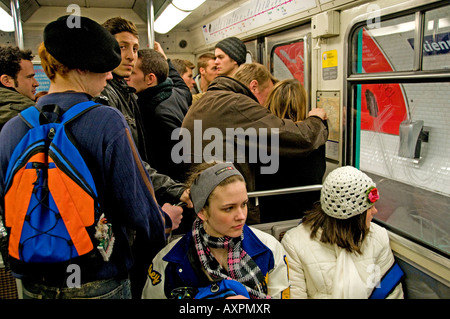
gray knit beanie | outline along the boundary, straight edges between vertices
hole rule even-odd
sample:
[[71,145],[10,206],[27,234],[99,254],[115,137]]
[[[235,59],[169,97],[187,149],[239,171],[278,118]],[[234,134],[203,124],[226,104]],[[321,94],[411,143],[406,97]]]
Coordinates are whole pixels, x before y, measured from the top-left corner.
[[234,175],[238,175],[242,177],[242,174],[235,168],[233,164],[229,163],[218,163],[213,166],[208,168],[201,173],[197,178],[193,184],[190,189],[190,193],[194,208],[196,213],[200,212],[204,207],[206,203],[209,196],[220,183],[229,177]]
[[215,47],[220,49],[230,56],[230,58],[237,62],[238,66],[246,62],[246,56],[247,50],[245,44],[239,39],[235,37],[229,37],[217,43]]

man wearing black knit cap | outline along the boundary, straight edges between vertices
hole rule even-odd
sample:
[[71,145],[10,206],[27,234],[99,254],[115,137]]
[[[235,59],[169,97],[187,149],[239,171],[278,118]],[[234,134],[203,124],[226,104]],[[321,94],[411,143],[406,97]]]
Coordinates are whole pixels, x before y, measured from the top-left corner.
[[215,47],[215,62],[218,71],[218,75],[225,75],[230,77],[234,75],[240,65],[246,62],[246,52],[247,52],[245,44],[239,39],[235,37],[229,37],[217,43]]

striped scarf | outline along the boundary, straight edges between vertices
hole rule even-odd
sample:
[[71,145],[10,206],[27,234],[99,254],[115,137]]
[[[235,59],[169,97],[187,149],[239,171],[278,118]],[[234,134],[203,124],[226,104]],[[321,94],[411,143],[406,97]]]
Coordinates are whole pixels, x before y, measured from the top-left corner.
[[[196,250],[202,265],[213,279],[230,279],[235,280],[243,284],[246,288],[249,294],[252,299],[267,299],[271,297],[267,295],[267,286],[265,278],[257,264],[253,260],[242,248],[242,242],[244,237],[243,232],[240,237],[233,238],[227,236],[218,238],[208,235],[204,229],[202,221],[198,218],[194,221],[192,232]],[[222,248],[228,251],[227,261],[228,265],[228,272],[219,264],[210,251],[210,248]]]

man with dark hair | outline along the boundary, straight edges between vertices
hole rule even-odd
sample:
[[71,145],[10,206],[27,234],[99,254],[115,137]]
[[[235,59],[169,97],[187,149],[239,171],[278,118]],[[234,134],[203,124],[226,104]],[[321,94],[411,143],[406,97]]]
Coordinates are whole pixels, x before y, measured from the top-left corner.
[[144,137],[144,131],[136,101],[133,95],[134,90],[129,88],[124,78],[130,76],[136,62],[137,52],[139,48],[139,41],[137,29],[133,22],[127,20],[120,17],[115,17],[107,20],[102,26],[106,28],[117,40],[121,50],[122,60],[119,66],[113,70],[113,79],[109,80],[107,85],[100,97],[96,99],[99,103],[103,98],[110,105],[120,110],[125,117],[131,130],[134,141],[143,160],[146,161],[146,157],[147,153],[145,148]]
[[222,40],[216,44],[215,49],[215,55],[216,59],[215,62],[219,75],[233,76],[236,71],[240,65],[246,62],[246,56],[247,50],[245,44],[239,39],[235,37],[230,37]]
[[129,79],[128,83],[137,90],[138,100],[139,106],[145,122],[146,136],[147,147],[153,150],[159,150],[149,155],[149,161],[150,165],[162,173],[166,174],[177,180],[184,180],[184,173],[183,166],[174,163],[171,156],[172,147],[178,142],[171,139],[172,133],[175,129],[180,128],[186,113],[192,100],[192,96],[184,81],[174,67],[170,59],[167,59],[159,43],[155,43],[155,50],[149,49],[139,50],[138,55],[138,59],[135,69]]
[[5,47],[1,46],[0,49],[0,131],[6,122],[28,107],[34,105],[34,96],[36,92],[36,88],[39,84],[34,77],[35,75],[32,63],[33,56],[30,50],[23,51],[16,47],[9,46]]
[[135,66],[137,59],[137,52],[139,48],[139,41],[137,29],[133,22],[124,19],[120,17],[115,17],[108,20],[102,25],[115,37],[118,42],[121,49],[122,60],[119,66],[112,71],[113,79],[107,81],[107,85],[99,97],[94,98],[98,102],[107,104],[120,110],[129,124],[133,138],[153,183],[158,201],[163,203],[168,202],[177,204],[181,199],[183,202],[188,195],[184,196],[185,189],[183,185],[174,181],[168,176],[159,173],[153,168],[148,165],[148,160],[149,154],[158,151],[154,149],[146,149],[145,130],[142,117],[135,94],[136,90],[128,85],[125,78],[130,76]]
[[[160,174],[148,164],[148,156],[150,152],[146,149],[145,132],[140,111],[137,102],[135,94],[135,90],[127,85],[125,78],[130,76],[135,66],[139,44],[138,32],[134,23],[120,17],[115,17],[107,20],[102,26],[108,30],[115,38],[118,42],[121,50],[121,63],[112,72],[113,78],[107,81],[107,85],[99,97],[95,97],[95,101],[117,108],[124,116],[131,130],[132,136],[135,143],[143,160],[145,168],[150,177],[155,190],[155,194],[159,203],[167,203],[162,206],[163,211],[169,215],[173,225],[172,229],[176,229],[181,221],[183,211],[181,207],[173,206],[181,201],[190,202],[189,197],[183,184],[176,182],[166,175]],[[134,234],[132,231],[130,236],[132,241],[134,240],[133,249],[135,259],[135,263],[130,272],[131,283],[131,287],[133,298],[140,298],[142,288],[145,283],[148,266],[157,251],[152,251],[153,247],[142,247],[139,233]],[[158,152],[152,148],[151,152]]]

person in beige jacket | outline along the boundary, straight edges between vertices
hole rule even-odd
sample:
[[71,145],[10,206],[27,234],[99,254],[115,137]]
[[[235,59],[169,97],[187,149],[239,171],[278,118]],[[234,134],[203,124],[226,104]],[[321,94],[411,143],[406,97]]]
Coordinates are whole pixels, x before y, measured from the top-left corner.
[[312,211],[307,212],[301,223],[295,228],[288,231],[283,238],[282,244],[287,254],[291,287],[291,298],[305,298],[318,299],[322,298],[349,299],[385,298],[402,299],[403,295],[401,280],[403,273],[400,268],[395,262],[394,257],[389,245],[389,239],[386,229],[372,222],[373,215],[377,213],[374,203],[378,200],[379,196],[375,183],[364,173],[351,166],[344,166],[336,169],[329,174],[325,180],[321,192],[321,202]]

